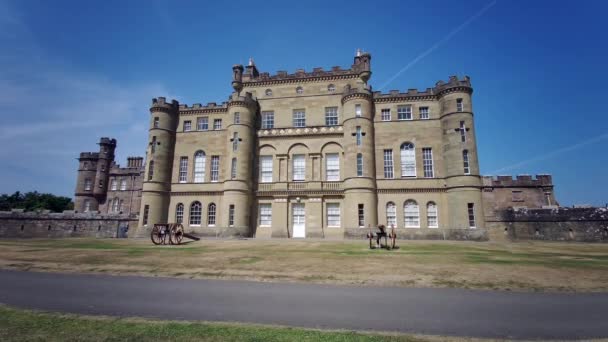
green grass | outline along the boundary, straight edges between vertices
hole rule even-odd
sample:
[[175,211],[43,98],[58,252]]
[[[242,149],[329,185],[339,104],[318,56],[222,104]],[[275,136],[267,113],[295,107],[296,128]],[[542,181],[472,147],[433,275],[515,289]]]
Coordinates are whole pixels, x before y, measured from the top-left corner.
[[343,342],[356,341],[360,342],[373,341],[425,341],[427,340],[403,335],[385,335],[350,332],[323,331],[308,329],[237,324],[161,321],[134,319],[106,318],[36,312],[0,306],[0,341],[7,341],[191,341],[262,341],[266,342],[281,341],[338,341]]

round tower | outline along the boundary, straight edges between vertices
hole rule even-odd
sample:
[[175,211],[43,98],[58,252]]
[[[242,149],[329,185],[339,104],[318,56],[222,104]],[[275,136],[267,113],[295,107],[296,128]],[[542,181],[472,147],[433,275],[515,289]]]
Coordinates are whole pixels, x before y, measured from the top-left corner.
[[361,226],[359,219],[359,207],[363,204],[364,221],[362,226],[377,225],[377,201],[375,175],[375,154],[373,114],[374,113],[372,92],[366,84],[371,75],[370,66],[371,54],[357,52],[353,69],[360,72],[360,78],[355,86],[346,86],[342,98],[342,123],[344,130],[344,179],[345,209],[345,228],[356,228]]
[[[473,91],[468,75],[461,80],[452,75],[448,83],[438,82],[436,88],[440,103],[442,128],[445,133],[443,137],[444,150],[443,155],[445,168],[449,222],[453,223],[451,228],[481,228],[485,227],[482,204],[481,191],[481,180],[479,172],[471,95]],[[474,220],[471,221],[470,213],[474,213]]]
[[95,184],[93,184],[93,193],[98,199],[99,202],[106,196],[108,184],[109,170],[111,165],[114,160],[114,156],[116,145],[116,140],[105,137],[101,137],[99,144],[99,156],[96,167]]
[[175,144],[175,135],[179,119],[179,104],[175,99],[169,104],[163,96],[152,100],[150,120],[148,145],[146,154],[147,158],[145,167],[139,223],[139,227],[151,227],[157,223],[167,223],[173,166],[173,160]]
[[[227,214],[222,216],[222,226],[229,227],[230,235],[251,236],[253,232],[249,228],[254,226],[251,222],[251,216],[253,173],[253,153],[255,134],[255,127],[257,111],[257,103],[250,92],[242,96],[238,95],[243,85],[233,82],[234,91],[228,103],[228,117],[229,123],[227,127],[226,144],[228,152],[223,163],[226,171],[226,179],[224,183],[224,194],[222,202],[222,212]],[[242,70],[242,66],[235,66],[235,68]]]

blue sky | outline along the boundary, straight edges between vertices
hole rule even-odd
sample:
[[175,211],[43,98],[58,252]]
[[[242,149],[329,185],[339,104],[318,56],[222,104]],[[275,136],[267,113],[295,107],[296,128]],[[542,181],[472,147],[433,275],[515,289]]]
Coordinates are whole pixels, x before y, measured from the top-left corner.
[[608,120],[604,98],[608,89],[608,29],[605,25],[608,2],[600,1],[385,1],[381,2],[331,1],[289,3],[285,1],[208,2],[198,1],[0,1],[0,159],[0,193],[35,190],[73,196],[78,152],[95,150],[100,135],[118,138],[118,162],[125,164],[127,155],[143,155],[147,137],[148,107],[152,97],[165,96],[187,104],[225,101],[230,92],[231,66],[253,57],[261,70],[271,72],[338,65],[348,68],[357,47],[372,53],[372,84],[376,90],[389,81],[382,90],[430,87],[451,75],[470,75],[475,89],[473,101],[482,174],[553,174],[558,200],[565,205],[585,203],[603,205],[608,202],[606,174],[608,163]]

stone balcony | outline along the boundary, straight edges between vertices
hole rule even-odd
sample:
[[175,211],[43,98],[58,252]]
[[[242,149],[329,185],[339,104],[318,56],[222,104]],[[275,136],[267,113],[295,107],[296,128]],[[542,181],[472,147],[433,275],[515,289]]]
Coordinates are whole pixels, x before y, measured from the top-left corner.
[[315,135],[320,135],[343,134],[343,126],[318,126],[313,127],[306,127],[296,128],[292,127],[286,128],[282,128],[262,129],[257,132],[258,137],[262,138],[269,137],[292,136]]
[[283,192],[287,193],[300,192],[343,192],[343,182],[339,181],[311,181],[309,182],[284,182],[260,183],[259,182],[257,192]]

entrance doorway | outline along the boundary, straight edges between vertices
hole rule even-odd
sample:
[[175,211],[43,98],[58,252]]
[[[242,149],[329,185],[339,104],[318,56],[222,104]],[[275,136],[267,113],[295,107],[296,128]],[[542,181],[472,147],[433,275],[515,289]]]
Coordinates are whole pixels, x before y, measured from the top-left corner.
[[293,203],[292,206],[293,238],[305,238],[305,209],[304,204],[300,203]]

